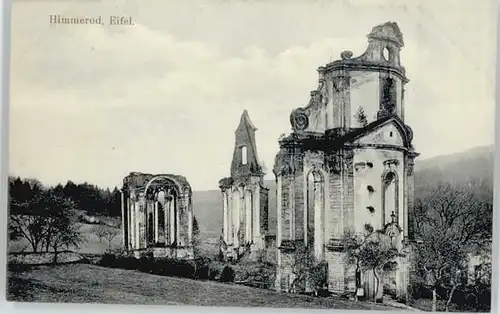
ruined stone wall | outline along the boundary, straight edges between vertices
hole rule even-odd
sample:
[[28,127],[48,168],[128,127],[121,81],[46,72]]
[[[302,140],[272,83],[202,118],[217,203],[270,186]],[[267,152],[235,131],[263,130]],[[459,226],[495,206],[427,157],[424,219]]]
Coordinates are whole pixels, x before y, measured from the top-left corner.
[[260,188],[260,213],[259,217],[260,221],[260,235],[266,235],[269,229],[268,213],[269,211],[269,190],[262,188]]
[[366,116],[367,123],[371,123],[377,119],[377,113],[380,107],[380,95],[379,72],[354,71],[349,71],[350,79],[350,113],[349,118],[351,127],[364,127],[356,118],[357,111],[362,108]]
[[343,179],[344,191],[342,196],[344,200],[343,211],[343,226],[342,230],[343,234],[354,227],[355,217],[356,216],[355,209],[354,184],[354,174],[353,159],[348,157],[344,161],[344,168],[342,169],[343,175]]
[[[355,217],[354,227],[358,232],[363,230],[364,225],[368,223],[376,229],[382,229],[386,223],[390,222],[390,212],[385,212],[385,221],[382,221],[382,200],[383,188],[382,176],[388,167],[383,163],[388,160],[397,160],[399,165],[393,165],[394,169],[398,176],[398,183],[399,225],[403,227],[405,198],[404,191],[404,156],[402,152],[391,150],[384,150],[373,148],[360,148],[355,150],[354,165],[355,165],[354,184],[355,195],[354,199]],[[369,185],[374,191],[370,192]]]
[[340,173],[331,172],[329,175],[328,185],[329,183],[329,193],[328,195],[330,207],[326,215],[326,239],[341,239],[343,232],[343,219],[342,210],[343,206],[342,189],[342,177]]
[[278,201],[281,201],[281,213],[277,213],[281,216],[281,230],[280,235],[281,241],[287,240],[291,240],[291,234],[292,212],[292,205],[291,198],[293,194],[293,184],[294,178],[293,174],[285,174],[281,176],[281,199]]
[[332,292],[343,292],[345,289],[345,264],[344,253],[340,252],[331,251],[327,251],[325,255],[325,259],[328,264],[328,280],[327,284],[328,286],[328,290]]
[[294,239],[297,240],[304,240],[304,211],[306,210],[304,207],[305,203],[304,190],[305,181],[304,183],[304,171],[298,171],[295,173],[294,188]]

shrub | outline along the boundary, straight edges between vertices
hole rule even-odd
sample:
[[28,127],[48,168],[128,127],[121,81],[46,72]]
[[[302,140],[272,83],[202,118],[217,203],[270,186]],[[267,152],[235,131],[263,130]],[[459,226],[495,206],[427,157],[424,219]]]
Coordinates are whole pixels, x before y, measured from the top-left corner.
[[117,254],[112,252],[105,252],[97,263],[97,264],[104,267],[117,268],[133,270],[164,276],[168,276],[207,280],[220,280],[226,282],[233,282],[235,277],[235,271],[229,266],[223,267],[222,263],[205,258],[200,258],[193,261],[187,260],[181,260],[173,258],[154,258],[152,254],[145,253],[141,255],[139,259],[125,253],[119,252]]
[[210,263],[212,262],[208,259],[200,258],[195,261],[196,268],[196,272],[195,277],[198,279],[206,280],[209,279],[210,267]]
[[8,262],[7,269],[9,271],[15,273],[22,273],[31,269],[31,266],[25,264],[14,262]]
[[116,267],[119,268],[131,270],[134,270],[138,268],[138,261],[135,257],[131,256],[120,256],[116,261]]
[[137,269],[143,272],[152,273],[155,267],[155,263],[156,263],[152,255],[153,254],[149,254],[145,253],[147,254],[141,254],[141,255],[138,261],[138,265]]
[[116,267],[116,257],[114,254],[110,253],[105,253],[101,258],[98,263],[98,265],[105,267],[109,267],[113,268]]
[[220,279],[221,282],[233,282],[235,277],[235,273],[233,269],[228,265],[226,266],[225,266],[221,274]]

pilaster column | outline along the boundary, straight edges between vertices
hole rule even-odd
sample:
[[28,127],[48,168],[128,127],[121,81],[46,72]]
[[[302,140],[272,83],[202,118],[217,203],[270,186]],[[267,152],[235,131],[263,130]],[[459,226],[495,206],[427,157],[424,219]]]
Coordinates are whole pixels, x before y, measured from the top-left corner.
[[135,248],[134,234],[135,230],[134,225],[134,215],[133,211],[134,201],[133,199],[129,199],[128,206],[128,215],[129,219],[128,220],[129,230],[128,239],[130,244],[130,248],[133,249]]
[[226,190],[224,190],[222,191],[223,203],[223,238],[226,243],[228,242],[228,208],[227,199],[228,199],[227,195]]
[[232,244],[234,240],[233,237],[233,200],[231,190],[226,190],[227,208],[227,244]]
[[320,183],[314,182],[314,240],[314,245],[315,255],[318,259],[322,258],[323,239],[322,238],[322,221],[321,216],[323,208],[322,207],[322,193],[321,188],[322,188]]
[[125,247],[125,244],[128,242],[126,241],[125,240],[125,208],[123,202],[124,202],[123,197],[123,192],[124,191],[120,190],[120,200],[121,204],[122,220],[121,224],[122,230],[122,246]]
[[134,215],[135,235],[134,239],[135,247],[137,249],[141,248],[140,247],[140,222],[141,218],[140,207],[140,201],[136,201],[138,202],[134,202]]
[[245,233],[245,241],[247,242],[251,242],[253,241],[252,234],[252,228],[254,216],[253,218],[252,214],[253,210],[252,205],[253,202],[252,197],[253,196],[250,190],[246,190],[245,193],[245,226],[246,224]]
[[177,200],[176,205],[175,211],[176,217],[176,226],[175,224],[176,232],[176,241],[178,246],[181,245],[180,230],[180,211],[181,205],[179,201],[182,201],[179,196],[178,202]]
[[169,199],[171,195],[167,195],[164,204],[164,230],[165,244],[168,245],[171,243],[170,238],[170,224],[169,226],[170,221],[169,216],[170,218],[170,206],[171,200]]
[[158,243],[159,231],[158,225],[159,221],[158,216],[158,202],[156,199],[154,202],[154,235],[155,243]]
[[239,232],[240,222],[239,215],[240,217],[240,197],[239,192],[240,191],[236,190],[232,192],[233,204],[233,215],[234,213],[233,222],[233,242],[235,246],[239,246],[239,240],[238,236]]
[[136,201],[134,200],[131,205],[131,214],[132,226],[131,226],[133,230],[132,236],[133,248],[136,249],[138,248],[138,231],[139,233],[138,226],[138,214],[137,209],[138,205]]
[[240,203],[239,209],[240,217],[239,221],[238,223],[240,232],[239,239],[240,240],[244,243],[240,243],[241,246],[241,244],[245,244],[246,240],[246,209],[245,204],[246,206],[245,197],[245,192],[244,187],[239,191]]
[[174,243],[176,240],[175,220],[176,216],[175,212],[176,210],[176,204],[177,202],[176,197],[173,197],[171,202],[170,203],[170,211],[169,209],[170,215],[170,244]]
[[129,197],[127,204],[127,217],[128,231],[127,238],[129,249],[133,249],[134,248],[134,244],[132,242],[132,237],[134,230],[132,230],[132,204],[133,200],[130,198]]
[[281,244],[282,238],[282,214],[283,216],[282,209],[282,180],[281,175],[278,175],[277,178],[277,200],[276,198],[277,206],[276,210],[277,214],[277,228],[276,241],[276,245],[278,248]]
[[187,245],[191,246],[193,243],[193,215],[191,203],[191,199],[189,198],[187,203],[188,205],[186,211],[187,209],[188,219],[188,241]]

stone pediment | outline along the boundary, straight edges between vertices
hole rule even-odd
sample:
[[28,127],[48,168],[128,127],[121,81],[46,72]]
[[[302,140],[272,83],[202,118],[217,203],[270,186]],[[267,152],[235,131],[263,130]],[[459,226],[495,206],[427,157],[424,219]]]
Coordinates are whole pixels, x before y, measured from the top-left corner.
[[405,147],[407,142],[405,139],[406,135],[404,131],[393,121],[386,124],[368,132],[366,134],[354,141],[354,143],[364,145],[362,144],[367,144],[378,145],[376,144],[385,145],[391,145]]

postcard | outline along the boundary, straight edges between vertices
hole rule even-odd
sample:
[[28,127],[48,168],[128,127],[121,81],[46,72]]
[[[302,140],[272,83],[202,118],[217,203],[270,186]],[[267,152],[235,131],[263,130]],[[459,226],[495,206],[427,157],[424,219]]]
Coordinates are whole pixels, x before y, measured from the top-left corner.
[[9,193],[7,300],[17,302],[145,304],[244,307],[490,312],[491,308],[493,205],[493,160],[497,10],[495,1],[459,0],[351,0],[347,1],[141,0],[13,0],[11,15],[9,129]]

